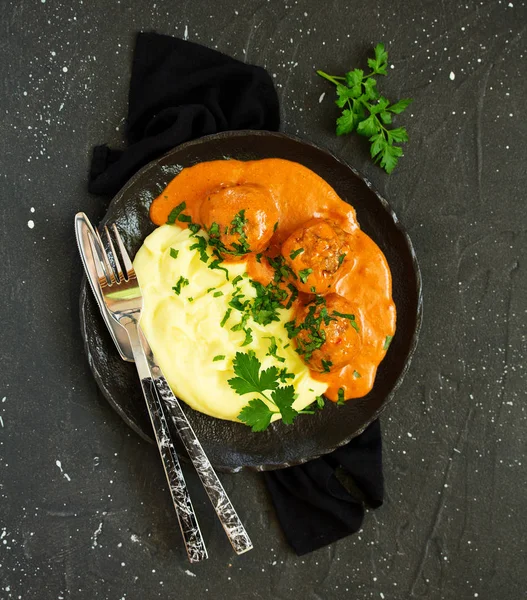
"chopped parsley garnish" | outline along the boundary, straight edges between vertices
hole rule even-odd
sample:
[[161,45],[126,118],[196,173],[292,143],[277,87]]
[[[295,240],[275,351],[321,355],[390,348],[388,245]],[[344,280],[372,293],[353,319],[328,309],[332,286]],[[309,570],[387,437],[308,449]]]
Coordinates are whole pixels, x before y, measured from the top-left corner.
[[189,280],[182,276],[180,276],[175,286],[173,287],[172,288],[176,295],[180,295],[181,291],[182,288],[189,285]]
[[217,362],[225,359],[225,355],[217,355],[213,357],[213,362]]
[[385,340],[383,348],[383,350],[387,350],[389,347],[393,338],[393,336],[391,336],[387,335]]
[[323,372],[325,373],[329,373],[333,365],[332,361],[322,359],[321,364],[322,362]]
[[179,252],[180,251],[171,247],[170,250],[170,256],[175,259],[178,257]]
[[292,385],[280,387],[278,369],[274,366],[261,370],[261,363],[251,351],[247,354],[237,352],[233,364],[235,377],[228,380],[230,386],[238,395],[255,394],[261,397],[251,399],[238,415],[238,419],[252,428],[252,432],[263,431],[268,427],[274,414],[279,414],[285,424],[292,424],[299,413],[292,406],[296,397],[295,390]]
[[215,287],[211,287],[207,289],[206,292],[206,293],[210,293],[211,291],[216,289]]
[[190,216],[189,215],[181,214],[178,217],[178,221],[188,223],[192,223],[192,220]]
[[216,291],[213,295],[213,297],[220,297],[224,295],[222,291]]
[[317,396],[316,398],[316,402],[317,406],[319,409],[323,409],[325,404],[324,398],[321,396]]
[[188,248],[191,250],[197,250],[199,253],[201,261],[207,263],[210,257],[207,251],[207,240],[202,236],[196,236],[195,239],[196,241]]
[[194,236],[196,234],[200,231],[201,227],[202,226],[196,223],[190,223],[188,227]]
[[231,227],[229,233],[232,235],[236,233],[239,237],[239,242],[231,242],[231,247],[235,250],[234,254],[242,255],[247,254],[250,250],[245,230],[245,227],[249,221],[245,218],[245,209],[239,211],[231,222]]
[[181,202],[181,203],[172,209],[168,215],[166,223],[169,224],[174,224],[182,212],[182,211],[186,209],[186,204],[185,202]]
[[255,257],[257,262],[260,263],[261,263],[261,259],[263,255],[261,253],[257,253]]
[[291,308],[292,305],[298,296],[298,291],[296,287],[292,284],[288,284],[287,287],[290,290],[291,294],[287,303],[285,307],[287,309]]
[[345,389],[341,387],[338,391],[338,396],[337,405],[340,406],[345,404],[344,390]]
[[232,284],[235,285],[241,281],[243,280],[243,278],[240,274],[233,279]]
[[310,268],[306,268],[306,269],[299,271],[298,275],[300,280],[302,283],[306,283],[309,276],[313,271],[314,270]]
[[286,280],[290,277],[296,280],[297,278],[295,273],[284,261],[283,256],[278,256],[275,258],[267,257],[267,260],[270,266],[275,270],[274,281],[277,283],[282,280]]
[[346,254],[341,254],[340,256],[339,254],[338,261],[339,267],[341,266],[346,256]]
[[274,357],[277,360],[282,363],[285,362],[285,358],[282,357],[277,355],[278,349],[276,339],[274,336],[270,336],[265,339],[270,339],[270,343],[268,351],[266,355]]
[[253,341],[252,333],[252,329],[248,327],[243,330],[245,334],[245,338],[242,344],[241,345],[242,347],[247,345]]
[[[288,332],[289,338],[296,338],[296,350],[299,355],[304,357],[306,363],[311,360],[313,352],[319,349],[326,341],[326,332],[321,327],[323,321],[326,326],[335,318],[330,316],[325,305],[325,299],[321,296],[317,296],[314,302],[309,305],[308,313],[304,319],[298,326],[294,320],[285,324],[285,327]],[[306,331],[305,335],[298,337],[299,332]],[[317,308],[324,304],[317,314]]]
[[256,289],[256,296],[253,300],[251,306],[251,315],[255,322],[264,326],[274,321],[280,321],[278,310],[283,308],[283,302],[287,297],[287,292],[271,282],[267,287],[256,281],[251,280],[251,285]]
[[290,255],[290,259],[293,260],[299,255],[304,252],[304,248],[298,248],[298,249],[291,252]]
[[194,298],[193,297],[189,297],[187,298],[188,302],[192,303],[194,300]]
[[232,308],[228,308],[220,324],[221,327],[224,327],[232,312]]
[[353,328],[358,332],[360,331],[359,327],[355,319],[355,315],[351,314],[343,313],[337,311],[333,311],[332,315],[339,317],[344,318],[349,320]]
[[295,375],[294,374],[287,371],[287,368],[283,367],[279,372],[278,378],[279,378],[282,383],[286,383],[288,379],[294,379]]
[[361,378],[361,374],[358,371],[354,370],[353,375],[356,378]]
[[221,270],[225,272],[226,278],[228,281],[229,279],[229,275],[228,270],[224,267],[220,266],[222,262],[221,259],[217,259],[208,264],[208,268],[212,270]]

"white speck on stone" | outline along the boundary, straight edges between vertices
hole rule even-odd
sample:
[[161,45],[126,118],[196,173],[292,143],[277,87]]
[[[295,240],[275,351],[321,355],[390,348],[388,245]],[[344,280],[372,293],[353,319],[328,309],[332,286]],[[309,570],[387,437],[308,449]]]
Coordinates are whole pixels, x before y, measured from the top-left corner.
[[35,212],[35,208],[33,207],[31,207],[30,210],[31,213],[34,213]]
[[103,524],[101,521],[98,527],[94,532],[92,536],[92,548],[94,548],[98,546],[98,538],[102,531]]
[[308,13],[306,12],[304,12],[304,16],[307,17],[308,15]]
[[513,7],[513,3],[511,2],[509,2],[508,7],[511,8]]
[[384,595],[381,591],[380,596],[380,598],[383,599],[386,597]]
[[2,428],[4,428],[4,424],[3,419],[0,415],[0,424]]
[[451,81],[452,79],[452,81],[455,80],[455,73],[452,71],[451,70],[449,77]]
[[41,3],[44,3],[42,4],[46,3],[46,0],[41,0]]
[[62,104],[60,105],[58,111],[59,109],[59,112],[63,109],[64,105],[64,103],[60,103]]
[[130,540],[134,543],[139,543],[140,541],[139,537],[135,534],[132,534]]
[[35,225],[34,221],[33,220],[29,220],[27,224],[27,226],[31,229],[33,229]]
[[189,36],[188,27],[188,25],[185,25],[184,36],[183,40],[188,40]]
[[65,65],[62,70],[64,73],[68,72],[68,69]]
[[25,96],[29,95],[28,94],[27,91],[24,91],[23,94]]
[[325,92],[324,92],[320,95],[319,99],[319,103],[321,103],[323,100],[325,96]]
[[64,477],[67,481],[71,481],[71,479],[68,474],[63,471],[61,462],[60,460],[56,460],[56,465],[60,470]]
[[55,51],[51,51],[51,55],[54,56],[56,56],[56,52]]
[[189,570],[187,569],[186,568],[185,572],[188,576],[195,577],[197,576]]

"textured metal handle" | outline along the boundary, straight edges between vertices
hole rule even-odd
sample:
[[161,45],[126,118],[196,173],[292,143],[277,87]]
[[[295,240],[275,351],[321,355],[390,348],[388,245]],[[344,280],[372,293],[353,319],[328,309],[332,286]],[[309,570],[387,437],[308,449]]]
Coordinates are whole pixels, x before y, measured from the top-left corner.
[[136,326],[132,324],[126,327],[129,334],[135,362],[139,375],[150,418],[163,464],[167,480],[190,562],[197,562],[209,558],[193,507],[176,451],[171,439],[169,428],[166,419],[163,405],[156,392],[156,387],[153,382],[145,355],[141,347]]
[[214,508],[233,548],[238,555],[253,549],[251,540],[199,441],[165,378],[161,373],[159,367],[151,365],[151,370],[159,393],[183,443],[211,501]]

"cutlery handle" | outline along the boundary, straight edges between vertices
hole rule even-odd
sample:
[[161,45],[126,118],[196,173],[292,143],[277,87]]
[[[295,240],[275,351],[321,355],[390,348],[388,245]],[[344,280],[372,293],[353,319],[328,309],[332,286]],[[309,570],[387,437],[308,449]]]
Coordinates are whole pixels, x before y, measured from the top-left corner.
[[190,562],[198,562],[209,557],[207,552],[176,451],[171,439],[163,405],[156,392],[156,387],[153,382],[145,355],[140,344],[136,325],[132,326],[126,326],[130,339],[135,362],[139,375],[150,418],[163,464],[167,480],[187,552]]
[[253,549],[251,540],[207,456],[172,390],[156,365],[152,372],[157,389],[171,418],[208,495],[219,519],[234,550],[238,555]]

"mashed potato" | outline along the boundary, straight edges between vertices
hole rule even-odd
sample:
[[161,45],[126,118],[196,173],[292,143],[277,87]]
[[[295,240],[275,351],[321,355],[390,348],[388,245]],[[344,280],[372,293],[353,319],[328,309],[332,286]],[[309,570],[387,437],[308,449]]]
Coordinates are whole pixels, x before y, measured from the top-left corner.
[[[292,310],[280,310],[280,321],[263,326],[249,319],[246,325],[252,329],[252,341],[243,347],[245,332],[231,330],[241,319],[241,313],[234,309],[222,328],[221,323],[229,308],[228,304],[235,290],[232,281],[239,275],[244,278],[236,284],[247,298],[255,297],[255,291],[247,276],[245,263],[221,263],[229,272],[229,282],[223,270],[212,270],[201,260],[199,250],[189,248],[197,241],[189,230],[173,225],[162,225],[146,238],[135,259],[134,266],[143,294],[144,302],[141,326],[151,346],[157,361],[175,394],[194,409],[213,417],[236,421],[241,410],[256,394],[238,395],[227,383],[234,376],[233,360],[237,352],[253,351],[264,369],[273,365],[295,375],[295,379],[288,379],[286,384],[293,384],[298,395],[292,407],[299,411],[308,406],[327,390],[327,384],[312,379],[308,368],[290,344],[286,349],[289,340],[284,324],[292,318]],[[286,359],[282,363],[269,354],[272,335],[277,343],[277,355]],[[181,282],[179,296],[172,288]],[[225,357],[214,361],[217,356]]]

